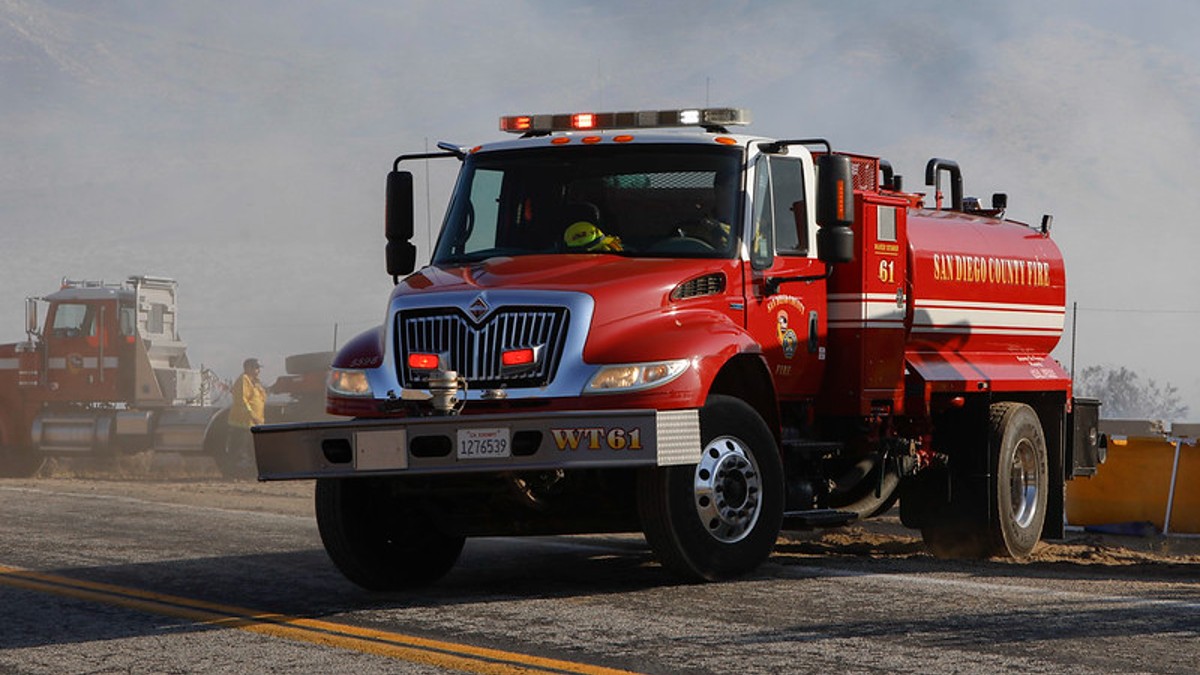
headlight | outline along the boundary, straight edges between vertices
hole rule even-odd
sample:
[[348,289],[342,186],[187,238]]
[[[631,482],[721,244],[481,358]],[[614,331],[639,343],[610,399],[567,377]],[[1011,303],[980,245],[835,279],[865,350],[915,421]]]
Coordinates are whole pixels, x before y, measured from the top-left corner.
[[685,359],[667,361],[605,366],[600,369],[584,389],[585,394],[598,393],[625,392],[651,388],[663,385],[677,378],[687,370],[689,361]]
[[333,368],[330,372],[328,380],[328,389],[335,394],[343,396],[372,396],[373,394],[365,371]]

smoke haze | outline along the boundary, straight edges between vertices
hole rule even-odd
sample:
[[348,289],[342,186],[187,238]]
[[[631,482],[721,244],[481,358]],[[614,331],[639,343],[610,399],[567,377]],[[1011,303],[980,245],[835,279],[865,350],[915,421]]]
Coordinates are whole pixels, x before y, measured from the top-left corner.
[[[384,176],[396,154],[432,148],[439,139],[469,145],[497,138],[496,117],[510,113],[724,104],[753,110],[752,132],[774,137],[828,137],[837,149],[880,155],[892,162],[910,190],[922,190],[924,161],[937,155],[959,161],[968,195],[1010,194],[1010,216],[1032,223],[1052,212],[1053,235],[1068,260],[1069,302],[1079,303],[1076,365],[1118,364],[1180,388],[1195,417],[1200,414],[1200,371],[1191,355],[1200,320],[1192,168],[1200,148],[1200,4],[1185,2],[954,3],[694,2],[458,2],[365,0],[353,3],[247,0],[234,4],[120,0],[101,2],[0,0],[0,318],[0,342],[22,339],[22,298],[54,291],[63,277],[120,281],[131,274],[159,274],[180,280],[181,330],[193,360],[232,378],[245,355],[263,358],[268,382],[283,371],[284,354],[328,349],[381,320],[391,281],[384,272],[382,222]],[[419,198],[429,182],[430,204],[417,204],[419,260],[426,260],[455,166],[417,165]],[[1056,356],[1070,361],[1070,325]]]

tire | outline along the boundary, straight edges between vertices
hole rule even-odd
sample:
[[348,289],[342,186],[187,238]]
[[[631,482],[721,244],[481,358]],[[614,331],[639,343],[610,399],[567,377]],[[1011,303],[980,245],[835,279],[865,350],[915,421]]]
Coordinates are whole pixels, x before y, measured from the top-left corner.
[[969,484],[961,471],[951,472],[953,498],[936,511],[931,508],[925,512],[921,528],[924,541],[931,553],[940,558],[1028,557],[1039,540],[1046,516],[1048,489],[1048,460],[1044,434],[1037,413],[1027,405],[1014,402],[993,403],[988,410],[987,445],[982,447],[961,446],[957,452],[989,452],[987,486]]
[[31,448],[22,448],[11,446],[2,446],[0,450],[0,477],[9,478],[25,478],[33,476],[39,472],[45,463],[45,457],[39,452]]
[[992,405],[990,409],[990,446],[997,449],[997,460],[995,488],[995,513],[991,514],[991,554],[1021,559],[1028,556],[1039,541],[1047,512],[1048,480],[1048,463],[1045,437],[1039,418],[1032,408],[1023,404],[1007,402]]
[[347,579],[369,591],[394,591],[425,586],[441,578],[455,565],[466,538],[445,533],[437,529],[419,503],[412,498],[392,494],[387,479],[347,479],[325,478],[316,480],[315,509],[320,536],[331,560]]
[[972,410],[944,416],[934,424],[933,449],[951,457],[951,464],[929,467],[903,481],[900,502],[901,521],[907,526],[919,528],[926,547],[934,557],[946,559],[987,557],[989,549],[986,535],[988,486],[971,475],[988,473],[987,446],[985,409],[977,413]]
[[715,394],[700,412],[702,460],[696,465],[648,468],[638,475],[638,509],[645,537],[663,566],[689,582],[718,581],[752,572],[770,556],[781,528],[784,500],[783,471],[775,440],[763,419],[745,401]]

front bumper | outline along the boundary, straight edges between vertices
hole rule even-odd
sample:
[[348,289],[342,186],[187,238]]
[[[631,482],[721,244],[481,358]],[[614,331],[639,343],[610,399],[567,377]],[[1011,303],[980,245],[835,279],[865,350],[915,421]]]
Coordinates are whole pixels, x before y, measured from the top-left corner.
[[702,449],[697,409],[658,411],[653,409],[517,413],[263,425],[252,429],[260,481],[359,476],[476,473],[534,470],[684,465],[698,463]]

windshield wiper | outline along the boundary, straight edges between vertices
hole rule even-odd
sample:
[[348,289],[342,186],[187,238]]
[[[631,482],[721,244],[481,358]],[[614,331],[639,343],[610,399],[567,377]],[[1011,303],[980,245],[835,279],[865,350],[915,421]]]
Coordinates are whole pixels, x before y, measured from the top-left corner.
[[488,249],[470,253],[454,255],[438,260],[437,263],[445,265],[468,264],[480,262],[497,257],[504,257],[518,255],[530,255],[537,252],[520,249]]

